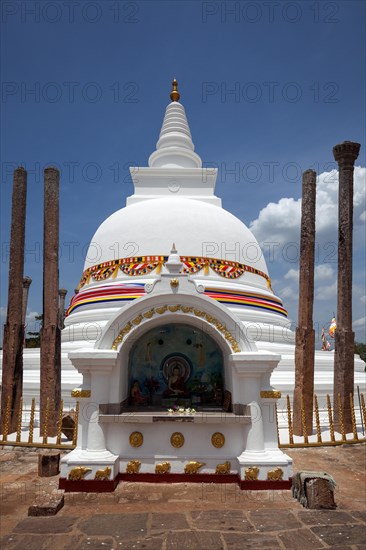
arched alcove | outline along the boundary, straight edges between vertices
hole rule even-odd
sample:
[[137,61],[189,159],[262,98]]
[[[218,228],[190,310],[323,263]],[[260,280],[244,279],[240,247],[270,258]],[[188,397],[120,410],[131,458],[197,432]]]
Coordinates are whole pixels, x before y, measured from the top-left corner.
[[139,336],[138,340],[131,348],[129,355],[128,375],[129,395],[129,401],[131,406],[140,408],[146,406],[167,408],[175,405],[184,407],[221,406],[224,384],[224,363],[223,354],[217,342],[208,334],[196,326],[185,323],[165,323],[154,327]]

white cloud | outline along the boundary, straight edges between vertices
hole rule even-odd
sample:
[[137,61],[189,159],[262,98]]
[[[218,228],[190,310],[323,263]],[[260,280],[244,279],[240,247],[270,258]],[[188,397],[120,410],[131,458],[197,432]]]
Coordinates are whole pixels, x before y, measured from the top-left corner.
[[279,292],[279,294],[285,303],[289,301],[294,301],[298,300],[298,291],[293,288],[290,285]]
[[328,300],[335,300],[336,298],[337,286],[337,281],[334,281],[332,284],[321,286],[316,289],[315,298],[315,300],[323,301]]
[[285,279],[294,280],[292,281],[298,282],[299,280],[299,271],[300,270],[291,268],[284,276]]
[[353,322],[353,327],[357,327],[359,328],[366,327],[366,316],[363,317]]
[[335,277],[335,272],[333,268],[329,265],[325,264],[320,264],[315,267],[315,278],[317,282],[325,280],[329,280]]
[[[250,227],[260,244],[267,242],[276,243],[282,246],[291,242],[299,243],[300,237],[301,205],[301,199],[296,200],[291,197],[282,198],[276,203],[270,203],[261,210],[257,218],[250,222]],[[317,177],[316,216],[316,240],[323,245],[331,243],[337,243],[338,211],[338,171],[334,170],[330,172],[324,172]],[[365,239],[363,223],[365,219],[366,187],[365,183],[366,175],[366,167],[355,167],[354,176],[354,231],[359,233],[360,239],[355,239],[355,243],[362,246]],[[323,252],[323,260],[327,255],[328,249]],[[276,251],[279,255],[281,251],[279,246]]]
[[366,304],[366,295],[364,295],[360,297],[360,300],[361,302]]

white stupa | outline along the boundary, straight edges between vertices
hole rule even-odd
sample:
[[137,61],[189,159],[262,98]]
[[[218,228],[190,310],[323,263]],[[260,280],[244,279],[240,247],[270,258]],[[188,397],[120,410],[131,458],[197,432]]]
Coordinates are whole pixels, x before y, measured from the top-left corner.
[[[190,475],[188,463],[195,464],[200,476],[215,476],[226,467],[244,488],[263,488],[271,477],[280,489],[289,486],[292,473],[291,459],[278,449],[274,407],[282,391],[292,394],[294,382],[294,334],[281,299],[275,295],[262,251],[252,232],[237,218],[222,208],[220,199],[214,195],[217,169],[202,168],[202,161],[195,151],[185,112],[175,82],[155,151],[150,155],[148,167],[130,168],[135,193],[127,199],[127,205],[113,214],[102,223],[92,238],[77,293],[71,300],[62,334],[62,388],[64,401],[70,400],[70,391],[81,400],[77,448],[63,459],[61,487],[86,490],[98,481],[97,470],[103,470],[104,482],[115,485],[124,476],[154,476],[163,467],[174,476]],[[315,389],[319,397],[332,392],[333,353],[318,351],[316,355]],[[24,400],[39,393],[39,350],[24,350]],[[88,468],[79,487],[70,478],[70,471],[81,466]],[[362,360],[356,360],[355,385],[365,388]],[[172,413],[166,412],[176,406],[181,409],[196,409],[196,413]]]

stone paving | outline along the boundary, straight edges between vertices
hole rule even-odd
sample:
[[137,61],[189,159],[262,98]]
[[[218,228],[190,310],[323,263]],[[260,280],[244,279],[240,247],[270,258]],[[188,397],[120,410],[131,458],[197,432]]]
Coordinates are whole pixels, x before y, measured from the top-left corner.
[[366,550],[365,444],[332,448],[300,449],[288,451],[294,461],[294,470],[317,469],[332,474],[337,483],[335,499],[339,509],[332,511],[306,510],[293,498],[290,491],[240,491],[235,484],[195,484],[191,483],[169,484],[121,483],[113,494],[65,493],[65,505],[55,517],[27,517],[28,508],[36,496],[44,493],[57,494],[57,477],[37,478],[37,451],[22,449],[0,451],[1,481],[1,548],[8,550],[76,549],[81,550],[123,549],[166,550],[236,550],[249,548],[276,549],[316,549],[331,548],[342,550]]

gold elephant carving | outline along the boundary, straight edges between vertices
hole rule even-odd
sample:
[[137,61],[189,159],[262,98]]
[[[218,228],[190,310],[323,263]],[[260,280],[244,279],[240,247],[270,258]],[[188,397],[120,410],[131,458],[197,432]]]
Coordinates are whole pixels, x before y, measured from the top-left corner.
[[100,469],[96,471],[94,479],[97,480],[109,480],[109,477],[111,473],[111,467],[105,467],[104,469]]
[[184,472],[186,474],[196,474],[200,468],[202,468],[207,463],[198,462],[194,461],[190,461],[185,465]]
[[258,479],[259,469],[258,467],[254,466],[252,467],[248,467],[245,471],[245,480],[250,481],[255,481]]
[[171,465],[170,463],[165,461],[165,462],[160,463],[156,464],[155,469],[155,473],[158,474],[165,474],[170,473]]
[[228,461],[225,462],[221,464],[217,464],[216,469],[216,474],[229,474],[231,469],[231,463]]
[[280,468],[278,467],[274,469],[268,471],[267,476],[267,480],[276,481],[282,480],[283,476],[283,470]]
[[141,462],[137,460],[132,460],[128,462],[126,466],[126,473],[130,474],[134,474],[139,473],[139,469],[141,465]]
[[80,467],[75,467],[69,472],[68,479],[72,481],[78,481],[83,479],[87,472],[91,471],[93,469],[87,467],[79,466]]

